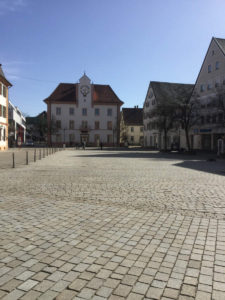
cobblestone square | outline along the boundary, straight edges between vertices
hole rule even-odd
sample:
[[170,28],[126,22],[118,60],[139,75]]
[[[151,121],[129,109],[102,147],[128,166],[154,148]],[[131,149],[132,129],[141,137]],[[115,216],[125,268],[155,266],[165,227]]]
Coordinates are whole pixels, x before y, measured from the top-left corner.
[[14,169],[3,169],[0,176],[0,299],[7,299],[128,299],[195,299],[199,300],[216,299],[225,299],[225,164],[223,160],[212,161],[196,156],[183,157],[177,154],[160,154],[156,152],[140,151],[101,151],[93,150],[68,150],[58,152],[34,163]]

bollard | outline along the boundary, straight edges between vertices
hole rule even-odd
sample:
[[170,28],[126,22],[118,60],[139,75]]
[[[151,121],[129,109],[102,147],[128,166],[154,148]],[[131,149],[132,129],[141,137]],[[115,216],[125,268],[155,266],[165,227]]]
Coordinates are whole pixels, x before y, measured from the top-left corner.
[[15,155],[13,151],[12,156],[12,168],[15,168]]
[[26,165],[28,165],[28,151],[26,151]]
[[45,158],[45,148],[43,148],[43,158]]
[[39,149],[39,160],[41,160],[41,149]]
[[48,157],[48,147],[46,150],[46,154]]
[[36,162],[36,148],[34,151],[34,162]]

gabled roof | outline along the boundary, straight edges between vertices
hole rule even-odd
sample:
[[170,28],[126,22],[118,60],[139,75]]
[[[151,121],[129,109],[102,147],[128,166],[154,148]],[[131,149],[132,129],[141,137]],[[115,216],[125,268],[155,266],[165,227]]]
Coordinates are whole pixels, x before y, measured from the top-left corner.
[[214,36],[213,40],[214,39],[219,47],[222,51],[225,56],[225,39],[219,38],[215,38]]
[[2,69],[2,65],[0,63],[0,80],[2,80],[4,84],[6,84],[8,86],[12,86],[12,85],[6,78]]
[[[54,101],[54,102],[65,103],[71,102],[72,103],[77,103],[78,98],[78,84],[66,83],[60,83],[50,96],[43,101],[47,103]],[[93,103],[96,104],[117,104],[122,105],[123,103],[117,96],[109,85],[104,85],[92,84],[92,95]]]
[[131,125],[142,126],[143,124],[143,109],[141,108],[123,108],[122,111],[123,119],[126,126]]
[[117,96],[109,85],[104,85],[94,84],[92,85],[93,89],[93,102],[96,104],[107,104],[105,103],[112,104],[118,104],[122,105],[123,103]]
[[77,86],[77,84],[67,83],[60,83],[48,98],[44,99],[44,102],[49,102],[53,101],[58,102],[72,102],[76,103],[77,92],[76,94]]
[[194,86],[194,84],[171,83],[165,82],[161,82],[151,81],[150,84],[151,88],[152,87],[154,95],[157,101],[167,101],[165,100],[169,98],[167,97],[173,98],[171,99],[180,101],[179,100],[181,96],[191,96]]

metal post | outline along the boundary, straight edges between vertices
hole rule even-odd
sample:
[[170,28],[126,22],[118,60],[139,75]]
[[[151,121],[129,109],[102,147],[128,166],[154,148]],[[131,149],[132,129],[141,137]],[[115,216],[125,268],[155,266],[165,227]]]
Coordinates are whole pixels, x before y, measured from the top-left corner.
[[48,147],[46,150],[46,154],[48,157]]
[[36,162],[36,148],[34,151],[34,162]]
[[43,148],[43,158],[45,158],[45,148]]
[[15,155],[13,151],[12,156],[12,168],[15,168]]
[[28,151],[26,151],[26,165],[28,165]]
[[41,160],[41,149],[39,149],[39,160]]

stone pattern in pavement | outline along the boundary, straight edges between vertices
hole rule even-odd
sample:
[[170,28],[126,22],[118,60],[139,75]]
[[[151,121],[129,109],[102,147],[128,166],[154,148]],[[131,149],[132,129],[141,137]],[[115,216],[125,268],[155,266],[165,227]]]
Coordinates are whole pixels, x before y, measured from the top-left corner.
[[[225,199],[225,178],[222,173],[225,164],[220,162],[192,161],[185,161],[162,157],[156,154],[147,156],[145,152],[70,151],[63,151],[27,167],[13,170],[5,170],[0,175],[0,299],[7,299],[167,299],[216,299],[225,299],[225,223],[224,219]],[[204,171],[191,169],[196,166]]]

